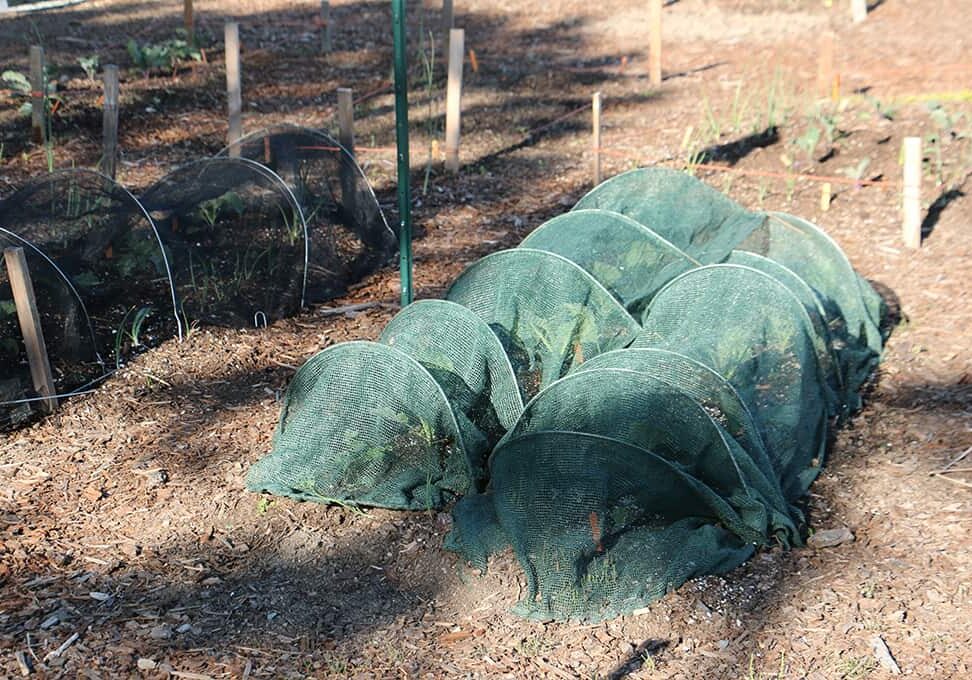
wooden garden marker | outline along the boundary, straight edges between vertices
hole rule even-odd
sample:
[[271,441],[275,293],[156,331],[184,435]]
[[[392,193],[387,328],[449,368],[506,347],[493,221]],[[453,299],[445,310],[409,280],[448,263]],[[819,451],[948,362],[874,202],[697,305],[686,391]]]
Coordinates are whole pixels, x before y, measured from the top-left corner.
[[601,184],[602,178],[601,155],[601,93],[597,92],[593,94],[592,105],[593,141],[593,172],[595,185]]
[[44,49],[39,46],[31,46],[29,51],[31,99],[32,107],[32,137],[34,142],[39,144],[46,141],[45,117],[46,113],[46,84],[44,76]]
[[854,23],[859,23],[865,21],[868,13],[867,0],[851,0],[851,7],[852,19]]
[[821,35],[820,40],[818,58],[818,65],[817,88],[819,96],[823,98],[829,97],[832,91],[834,76],[835,36],[834,31],[826,31]]
[[464,46],[464,29],[452,29],[450,33],[447,92],[446,139],[446,159],[445,164],[448,171],[455,173],[459,171],[459,153],[462,77],[465,51]]
[[119,73],[117,65],[105,65],[104,70],[103,144],[102,172],[113,179],[116,179],[118,152],[119,89]]
[[186,35],[186,40],[189,45],[195,45],[194,20],[194,15],[193,0],[184,0],[184,28]]
[[337,92],[338,98],[339,143],[354,157],[354,131],[353,108],[353,90],[350,88],[338,88]]
[[450,32],[454,27],[454,15],[453,0],[443,0],[442,7],[442,35],[448,40],[450,36]]
[[321,36],[321,44],[320,49],[322,54],[330,53],[332,49],[333,32],[332,27],[330,2],[327,0],[322,0],[320,8]]
[[825,182],[821,184],[820,210],[823,212],[828,212],[832,201],[832,187],[830,182]]
[[4,249],[4,258],[28,358],[34,389],[42,397],[46,398],[40,403],[45,411],[51,412],[58,406],[52,373],[41,326],[33,287],[23,249],[18,246]]
[[661,58],[662,40],[661,28],[662,16],[662,0],[649,0],[649,20],[650,24],[649,33],[649,69],[650,81],[653,86],[661,86],[662,78]]
[[228,114],[229,124],[228,131],[229,153],[231,157],[240,157],[239,141],[242,137],[242,124],[241,113],[242,109],[240,65],[239,26],[238,22],[228,22],[225,26],[225,53],[228,105]]
[[916,249],[921,247],[921,191],[922,169],[922,142],[920,137],[908,137],[904,139],[903,200],[903,240],[907,247]]
[[345,211],[352,219],[356,212],[356,169],[353,165],[352,160],[355,154],[354,126],[353,117],[353,90],[349,88],[338,88],[338,97],[339,142],[352,158],[350,159],[341,154],[339,171],[342,195],[341,193],[342,203]]

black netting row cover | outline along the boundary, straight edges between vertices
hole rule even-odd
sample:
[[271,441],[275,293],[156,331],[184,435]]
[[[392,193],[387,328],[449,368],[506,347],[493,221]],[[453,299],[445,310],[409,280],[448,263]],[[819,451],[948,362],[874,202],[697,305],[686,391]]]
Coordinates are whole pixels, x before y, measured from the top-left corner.
[[641,169],[618,176],[595,188],[568,213],[539,226],[518,248],[488,255],[465,270],[442,300],[421,300],[400,311],[376,342],[345,343],[323,350],[301,367],[289,388],[271,453],[250,468],[247,487],[304,500],[405,509],[453,507],[454,527],[445,545],[484,570],[491,554],[510,547],[523,567],[530,587],[517,611],[531,617],[597,620],[634,610],[692,577],[728,571],[765,545],[801,545],[807,526],[797,504],[824,464],[829,429],[860,406],[859,393],[881,354],[883,304],[830,238],[812,224],[787,214],[750,212],[687,174],[661,169]]
[[[253,133],[239,143],[240,157],[219,156],[181,166],[137,196],[95,171],[76,169],[55,172],[34,181],[0,202],[0,239],[5,247],[24,247],[58,393],[67,394],[101,378],[133,354],[170,337],[181,337],[192,323],[237,326],[262,325],[297,313],[306,304],[329,300],[389,259],[396,246],[396,237],[386,223],[372,189],[352,156],[327,134],[299,127],[280,127]],[[0,277],[0,427],[14,425],[31,416],[37,403],[5,268]]]

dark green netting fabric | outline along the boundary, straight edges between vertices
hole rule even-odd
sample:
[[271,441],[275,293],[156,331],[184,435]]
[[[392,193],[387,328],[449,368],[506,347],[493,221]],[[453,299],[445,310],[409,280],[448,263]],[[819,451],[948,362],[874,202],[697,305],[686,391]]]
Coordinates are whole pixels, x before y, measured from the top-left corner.
[[576,264],[556,254],[526,248],[498,252],[483,258],[464,271],[447,292],[447,299],[469,308],[487,323],[500,340],[513,366],[524,399],[529,399],[545,386],[565,375],[572,366],[598,354],[623,347],[632,341],[639,328],[635,321],[602,285]]
[[613,368],[601,368],[578,372],[561,379],[544,390],[527,405],[515,428],[506,435],[508,439],[535,432],[567,430],[610,437],[653,452],[671,462],[684,472],[703,482],[728,503],[750,529],[749,540],[762,544],[766,536],[778,534],[786,544],[797,535],[795,523],[788,515],[788,508],[777,488],[770,484],[752,459],[702,405],[679,387],[643,372]]
[[[804,515],[795,507],[787,504],[780,487],[757,421],[737,391],[724,378],[711,368],[682,354],[658,348],[629,348],[601,354],[577,368],[578,372],[596,369],[622,369],[640,372],[677,387],[697,402],[735,441],[753,463],[756,469],[748,469],[753,483],[776,509],[785,508],[785,514],[800,526]],[[788,538],[799,545],[800,538],[791,534]]]
[[692,258],[705,264],[720,262],[742,241],[767,219],[764,215],[751,212],[697,179],[683,172],[662,168],[641,168],[618,175],[598,185],[580,200],[573,209],[601,209],[621,213],[648,227]]
[[541,225],[525,238],[520,246],[556,253],[574,262],[589,273],[620,301],[634,317],[638,318],[655,293],[677,275],[701,265],[647,227],[623,215],[605,210],[590,209],[573,211],[557,217]]
[[832,239],[811,223],[791,215],[771,212],[762,224],[738,245],[739,249],[758,253],[787,267],[805,281],[818,295],[822,303],[834,345],[845,376],[847,390],[852,395],[851,408],[858,408],[857,392],[877,365],[883,344],[880,326],[884,310],[883,302],[871,286],[854,271],[846,257]]
[[840,415],[847,411],[848,398],[843,382],[843,377],[823,308],[818,296],[800,277],[784,266],[758,254],[745,251],[733,251],[725,262],[729,264],[736,264],[749,267],[765,273],[784,285],[802,305],[812,326],[813,331],[810,336],[817,352],[817,359],[827,379],[827,384],[836,399],[834,405],[836,409],[831,415]]
[[[513,369],[498,339],[483,320],[465,307],[445,300],[422,300],[405,307],[389,322],[378,340],[408,355],[420,363],[441,387],[453,409],[470,451],[487,451],[515,424],[523,406]],[[477,479],[482,477],[485,460],[474,461]]]
[[467,451],[458,424],[445,394],[429,373],[416,360],[386,345],[366,342],[347,342],[321,351],[300,368],[288,388],[271,453],[249,469],[246,487],[303,500],[367,505],[401,509],[424,509],[437,507],[472,488],[473,473],[470,461],[481,459],[482,451]]
[[714,369],[734,387],[756,417],[785,497],[792,500],[802,495],[819,472],[826,445],[828,391],[811,337],[812,327],[801,304],[781,283],[757,270],[737,265],[710,265],[681,275],[656,295],[646,317],[644,327],[632,347],[657,347],[683,353]]
[[515,611],[531,618],[582,618],[595,621],[629,612],[695,576],[729,571],[751,555],[754,547],[745,539],[752,533],[730,506],[707,486],[656,453],[616,440],[586,433],[545,431],[510,439],[494,451],[491,467],[493,504],[501,526],[525,572],[528,583],[527,593]]
[[514,611],[533,618],[602,620],[643,606],[693,577],[729,571],[763,545],[800,545],[805,520],[797,505],[823,464],[829,427],[860,403],[857,391],[875,365],[882,345],[880,300],[826,235],[797,217],[751,213],[693,178],[669,170],[647,169],[624,174],[593,190],[572,212],[541,225],[517,248],[486,256],[458,277],[443,301],[422,301],[405,308],[388,324],[378,343],[352,343],[327,349],[299,371],[289,391],[272,453],[250,472],[249,486],[304,499],[418,509],[456,501],[446,547],[483,570],[494,553],[511,548],[528,578],[527,594]]

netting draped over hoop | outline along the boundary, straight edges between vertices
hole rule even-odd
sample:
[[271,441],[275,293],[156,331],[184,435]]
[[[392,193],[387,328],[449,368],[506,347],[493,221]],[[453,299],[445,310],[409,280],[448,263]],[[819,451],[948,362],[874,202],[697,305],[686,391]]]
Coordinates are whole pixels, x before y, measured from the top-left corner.
[[307,255],[307,231],[302,209],[285,183],[265,166],[245,159],[216,158],[190,163],[170,173],[146,190],[139,198],[152,217],[169,257],[172,276],[182,316],[189,321],[200,321],[217,325],[250,326],[296,314],[303,305]]
[[492,254],[473,264],[454,282],[447,294],[447,299],[469,308],[484,320],[499,338],[514,368],[524,399],[529,399],[541,389],[566,374],[572,366],[598,354],[625,346],[638,330],[637,324],[603,286],[573,262],[552,253],[524,247]]
[[638,318],[655,293],[671,279],[699,264],[655,232],[639,223],[621,214],[604,210],[575,210],[554,218],[538,227],[524,239],[520,246],[556,253],[574,262],[590,274],[624,305],[631,315]]
[[344,292],[349,284],[372,272],[387,261],[397,248],[396,235],[388,226],[372,188],[353,156],[328,134],[318,130],[294,126],[282,125],[254,132],[244,137],[238,144],[240,156],[260,163],[269,168],[287,184],[301,208],[307,223],[308,259],[306,302],[314,303],[326,301]]
[[610,178],[593,189],[576,204],[574,210],[595,208],[620,213],[646,226],[693,259],[705,264],[718,262],[725,258],[733,248],[764,222],[765,216],[749,211],[707,185],[680,171],[654,167],[637,169]]
[[883,302],[871,286],[854,271],[844,254],[829,236],[808,221],[782,213],[769,213],[766,221],[737,246],[741,250],[757,253],[785,266],[805,281],[816,293],[821,303],[845,381],[847,395],[851,408],[859,407],[858,391],[877,365],[884,338],[880,330],[880,322],[885,311]]
[[[467,441],[467,450],[487,451],[516,421],[523,407],[513,368],[499,341],[486,323],[466,307],[444,300],[422,300],[405,307],[390,321],[379,338],[379,342],[389,345],[418,361],[438,383],[448,398]],[[475,460],[474,464],[476,480],[484,478],[485,460]]]
[[812,339],[813,329],[799,301],[780,282],[754,269],[737,265],[709,265],[678,277],[654,298],[643,328],[631,347],[655,347],[680,352],[715,370],[736,389],[760,423],[770,459],[785,496],[791,500],[801,496],[819,471],[825,451],[829,392]]
[[472,463],[483,453],[470,450],[445,394],[430,374],[417,361],[388,345],[366,342],[350,342],[324,349],[302,366],[290,384],[271,453],[248,471],[247,487],[300,499],[406,509],[433,509],[470,490],[474,481]]

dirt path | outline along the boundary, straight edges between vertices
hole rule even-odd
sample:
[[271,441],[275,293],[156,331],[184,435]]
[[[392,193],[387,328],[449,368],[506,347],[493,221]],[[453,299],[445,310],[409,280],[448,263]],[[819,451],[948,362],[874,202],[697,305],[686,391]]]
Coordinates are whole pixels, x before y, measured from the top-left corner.
[[[920,95],[954,93],[969,83],[972,49],[960,0],[885,0],[861,26],[848,26],[817,0],[683,0],[665,7],[666,82],[655,92],[645,78],[645,3],[631,0],[496,3],[474,0],[456,10],[480,65],[466,85],[461,176],[447,177],[435,158],[427,192],[421,190],[430,134],[442,138],[441,67],[430,116],[426,88],[413,76],[415,217],[424,234],[415,244],[417,295],[436,297],[470,260],[517,242],[543,220],[567,210],[590,186],[589,118],[585,112],[531,136],[532,131],[604,94],[607,174],[652,162],[682,163],[693,151],[749,171],[896,180],[902,137],[939,135],[943,163],[928,140],[926,245],[917,253],[902,248],[894,188],[835,185],[834,201],[822,212],[819,183],[725,173],[702,173],[704,179],[750,207],[785,210],[817,222],[840,243],[860,272],[893,293],[907,321],[896,329],[864,409],[836,435],[829,464],[808,499],[813,528],[850,527],[857,540],[832,549],[763,552],[731,575],[689,583],[641,613],[598,625],[528,622],[508,613],[523,586],[516,560],[504,554],[481,577],[440,547],[450,516],[342,509],[259,498],[242,490],[245,470],[269,448],[281,395],[294,371],[311,353],[339,341],[374,337],[393,312],[376,309],[337,318],[312,311],[262,331],[205,329],[143,355],[96,393],[70,401],[58,414],[28,429],[0,436],[0,676],[18,676],[17,651],[48,677],[171,677],[540,678],[881,678],[889,674],[876,658],[872,641],[880,636],[905,674],[925,678],[972,678],[972,473],[931,476],[972,446],[972,337],[970,191],[972,103],[947,101],[936,119]],[[203,34],[220,36],[223,17],[236,15],[243,25],[246,129],[281,121],[332,125],[334,89],[345,84],[367,93],[388,78],[388,2],[334,1],[340,49],[328,59],[316,55],[315,3],[197,1]],[[100,133],[97,84],[88,82],[74,60],[92,53],[126,66],[125,42],[167,40],[182,21],[177,10],[138,0],[94,0],[67,11],[0,22],[0,63],[24,71],[30,35],[40,34],[63,75],[64,111],[55,123],[57,165],[95,163]],[[213,44],[204,63],[149,78],[129,69],[123,78],[122,181],[141,188],[180,162],[220,150],[224,134],[220,46]],[[24,122],[6,105],[0,111],[0,196],[45,168],[44,151],[26,144]],[[811,106],[818,31],[836,28],[844,105]],[[394,143],[391,98],[380,94],[357,108],[359,145],[384,148]],[[398,299],[396,272],[383,270],[336,304]],[[393,205],[392,153],[361,151],[384,204]],[[439,14],[430,3],[424,22],[436,27]],[[806,152],[814,127],[821,139]]]

